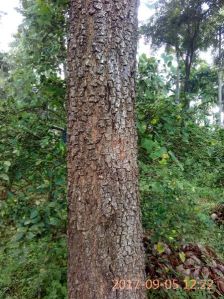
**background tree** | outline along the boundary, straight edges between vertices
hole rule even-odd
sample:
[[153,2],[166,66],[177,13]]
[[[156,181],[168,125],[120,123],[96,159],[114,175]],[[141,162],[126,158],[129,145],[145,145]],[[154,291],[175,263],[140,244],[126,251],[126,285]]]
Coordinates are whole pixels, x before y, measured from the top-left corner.
[[207,49],[212,43],[212,37],[216,30],[216,26],[212,21],[219,13],[222,6],[222,1],[202,1],[204,0],[191,1],[181,0],[183,1],[171,0],[161,0],[157,2],[156,9],[156,14],[150,19],[149,23],[143,26],[142,29],[143,34],[150,39],[152,44],[157,47],[164,45],[166,46],[167,50],[172,50],[176,53],[177,65],[176,98],[179,98],[180,86],[180,63],[182,60],[184,66],[182,75],[183,77],[182,84],[183,102],[185,107],[189,107],[189,99],[186,98],[186,94],[191,91],[189,85],[191,70],[193,65],[197,59],[198,51],[202,49]]
[[220,126],[224,125],[223,124],[222,116],[224,104],[223,91],[223,78],[224,60],[224,49],[223,51],[224,45],[224,26],[220,26],[219,30],[218,31],[218,54],[218,95],[219,111],[220,115],[219,118],[220,122]]
[[[220,21],[217,28],[217,31],[214,42],[214,45],[217,50],[216,49],[215,62],[216,66],[217,64],[218,72],[218,96],[219,116],[219,125],[222,126],[223,124],[222,114],[224,111],[224,105],[223,86],[223,82],[224,62],[224,28],[223,23],[220,24]],[[222,21],[224,20],[224,10],[223,10],[221,15],[222,17]]]

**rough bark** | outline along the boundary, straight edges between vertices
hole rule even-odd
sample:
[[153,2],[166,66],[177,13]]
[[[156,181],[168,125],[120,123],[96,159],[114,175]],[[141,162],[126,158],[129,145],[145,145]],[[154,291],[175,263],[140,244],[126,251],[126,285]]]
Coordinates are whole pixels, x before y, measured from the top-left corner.
[[141,289],[123,290],[113,290],[113,279],[144,280],[144,260],[143,249],[141,241],[142,235],[138,189],[138,177],[136,135],[134,116],[135,82],[137,31],[137,14],[138,0],[71,0],[70,21],[70,31],[68,55],[68,85],[69,89],[68,118],[68,192],[69,208],[68,241],[69,252],[68,263],[68,279],[69,299],[140,299],[145,298],[145,291]]

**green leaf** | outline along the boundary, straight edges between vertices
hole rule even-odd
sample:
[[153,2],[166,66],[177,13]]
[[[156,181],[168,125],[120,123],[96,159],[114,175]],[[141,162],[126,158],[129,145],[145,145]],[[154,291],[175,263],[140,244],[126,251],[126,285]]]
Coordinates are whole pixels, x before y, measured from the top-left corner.
[[144,138],[141,143],[142,148],[146,149],[149,154],[152,150],[154,144],[152,140],[145,138]]
[[60,224],[60,223],[59,219],[55,218],[50,218],[50,224],[54,226],[56,226]]
[[30,224],[31,222],[31,220],[27,219],[29,220],[24,221],[24,224],[25,226]]
[[2,179],[6,181],[9,181],[9,176],[6,174],[0,174],[0,179]]
[[38,210],[35,209],[31,211],[30,217],[31,219],[36,218],[39,214]]
[[145,133],[147,127],[145,122],[138,122],[137,126],[140,133],[143,134]]
[[25,236],[24,232],[20,232],[16,234],[13,239],[15,242],[20,241],[22,238],[23,240],[24,235]]
[[161,253],[165,252],[165,247],[163,243],[159,242],[158,243],[156,246],[156,249],[159,254],[163,254]]
[[175,163],[179,166],[182,171],[184,170],[184,168],[182,164],[180,162],[176,157],[172,151],[168,151],[169,154]]
[[179,254],[180,260],[184,263],[186,259],[185,253],[184,252],[180,252]]
[[27,238],[27,239],[31,240],[31,239],[35,238],[35,234],[31,232],[28,232],[26,236]]
[[11,162],[9,161],[5,161],[4,164],[5,166],[10,167],[11,166]]

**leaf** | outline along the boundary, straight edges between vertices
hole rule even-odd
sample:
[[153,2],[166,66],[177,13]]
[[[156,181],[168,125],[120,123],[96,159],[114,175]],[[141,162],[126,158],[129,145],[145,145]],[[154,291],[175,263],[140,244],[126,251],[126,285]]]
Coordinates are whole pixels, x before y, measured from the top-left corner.
[[30,224],[31,222],[29,219],[25,221],[24,220],[24,224],[25,226]]
[[10,161],[6,161],[2,164],[4,164],[4,171],[7,173],[9,170],[10,165],[11,167],[11,162]]
[[166,148],[157,146],[153,149],[155,150],[150,154],[150,157],[154,160],[159,159],[157,158],[161,158],[161,157],[165,152],[166,154]]
[[59,219],[55,218],[50,218],[50,223],[52,226],[56,226],[60,224],[60,223]]
[[185,253],[184,252],[180,252],[179,254],[180,260],[184,263],[186,259]]
[[38,210],[35,209],[31,211],[30,217],[31,219],[35,218],[39,215]]
[[37,166],[41,164],[42,162],[42,160],[36,160],[38,161],[34,164]]
[[152,149],[153,145],[153,141],[149,139],[145,138],[144,138],[141,143],[141,146],[145,149],[150,153]]
[[27,239],[29,239],[30,240],[34,238],[35,236],[35,234],[31,232],[28,232],[27,237],[26,235]]
[[41,220],[42,219],[38,216],[34,218],[31,220],[32,225],[33,224],[36,224],[40,222]]
[[168,153],[176,164],[177,164],[183,172],[184,168],[182,164],[180,162],[176,157],[172,151],[168,151]]
[[150,123],[153,125],[155,125],[159,122],[159,118],[153,118]]
[[162,159],[169,159],[169,155],[166,153],[165,152],[162,156]]
[[145,134],[143,133],[145,132],[147,127],[145,122],[139,122],[137,125],[138,129],[141,134]]
[[18,233],[17,233],[13,239],[15,242],[20,241],[24,236],[24,232],[20,232]]
[[5,166],[10,167],[11,166],[11,162],[9,161],[5,161],[4,164]]
[[6,181],[9,181],[9,176],[6,174],[0,174],[0,178]]
[[18,149],[14,149],[13,151],[13,155],[14,153],[17,157],[18,156],[20,155],[20,151]]
[[163,254],[161,253],[165,252],[165,247],[163,243],[159,242],[158,243],[156,246],[156,249],[159,254]]
[[165,159],[163,159],[159,161],[159,164],[162,165],[167,165],[167,160]]

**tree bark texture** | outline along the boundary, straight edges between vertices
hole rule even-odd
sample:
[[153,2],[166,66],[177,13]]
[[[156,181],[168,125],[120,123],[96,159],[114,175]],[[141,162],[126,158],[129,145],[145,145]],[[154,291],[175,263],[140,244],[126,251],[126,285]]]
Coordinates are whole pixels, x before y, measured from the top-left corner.
[[69,299],[145,299],[145,291],[141,289],[123,290],[113,289],[114,279],[137,280],[144,282],[144,258],[142,242],[142,233],[140,217],[140,207],[138,189],[138,177],[136,135],[134,112],[137,35],[137,16],[138,0],[71,0],[70,21],[70,30],[68,56],[68,95],[69,99],[68,108],[68,192],[69,208],[68,241],[69,252],[68,263],[68,277]]

